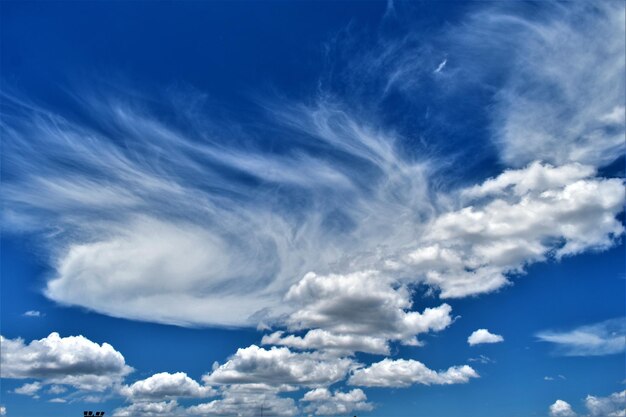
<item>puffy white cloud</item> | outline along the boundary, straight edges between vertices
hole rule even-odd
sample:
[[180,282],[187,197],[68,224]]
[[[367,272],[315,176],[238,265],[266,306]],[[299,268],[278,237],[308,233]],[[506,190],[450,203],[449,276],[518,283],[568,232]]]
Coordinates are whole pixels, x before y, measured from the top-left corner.
[[334,415],[351,413],[355,411],[372,411],[373,405],[367,402],[367,398],[364,392],[360,389],[356,389],[346,392],[337,391],[332,392],[325,388],[316,388],[316,389],[306,392],[301,401],[310,403],[304,407],[304,412],[309,413],[313,413],[317,415]]
[[577,164],[556,167],[546,164],[534,163],[523,169],[508,171],[479,185],[461,191],[462,207],[440,215],[430,223],[416,248],[399,259],[391,259],[390,264],[416,274],[424,274],[426,283],[441,289],[441,297],[460,297],[492,291],[508,284],[507,275],[522,273],[526,265],[553,257],[557,259],[589,250],[601,250],[611,247],[625,229],[616,217],[623,209],[625,190],[621,179],[592,178],[594,169]]
[[143,380],[137,381],[130,385],[123,386],[120,390],[120,393],[133,401],[142,400],[156,400],[175,399],[181,397],[203,398],[215,395],[217,392],[210,387],[202,386],[182,372],[172,374],[164,372],[155,374]]
[[187,409],[187,413],[192,415],[215,416],[224,416],[235,415],[243,417],[254,417],[260,415],[266,415],[280,417],[290,417],[298,414],[298,409],[293,399],[280,397],[277,394],[276,390],[266,387],[260,387],[246,384],[248,385],[233,385],[228,387],[223,390],[221,399],[214,400],[210,402],[192,406]]
[[573,410],[570,404],[560,399],[555,401],[549,408],[549,412],[551,417],[574,417],[577,415]]
[[467,340],[469,345],[472,346],[479,344],[488,343],[486,344],[503,342],[504,338],[500,335],[490,333],[487,329],[478,329],[469,336]]
[[286,346],[298,349],[312,349],[332,351],[339,353],[349,353],[357,351],[378,354],[389,354],[389,347],[385,338],[374,337],[362,335],[346,334],[336,334],[320,329],[315,329],[307,332],[304,337],[289,335],[285,336],[283,331],[278,331],[271,334],[263,336],[261,344],[278,345]]
[[5,415],[7,414],[7,410],[5,406],[1,405],[0,406],[0,415]]
[[174,399],[170,401],[154,402],[144,402],[134,403],[128,406],[115,409],[113,412],[113,416],[118,417],[164,417],[175,416],[184,414],[184,409],[182,409]]
[[[287,301],[299,307],[286,319],[291,329],[322,329],[336,336],[334,340],[328,337],[328,333],[314,333],[301,339],[292,339],[291,343],[298,343],[303,346],[307,340],[321,349],[326,341],[329,347],[333,347],[333,342],[342,344],[339,335],[361,335],[367,351],[378,353],[382,352],[379,338],[398,340],[407,345],[419,345],[416,335],[427,332],[443,330],[452,323],[451,307],[446,304],[433,308],[427,308],[421,313],[414,311],[408,311],[412,306],[410,293],[406,287],[396,283],[388,277],[376,271],[362,271],[344,275],[332,274],[323,276],[312,273],[305,274],[304,278],[290,288],[286,296]],[[344,344],[354,343],[348,338],[343,340]],[[320,336],[327,336],[325,340]]]
[[48,402],[53,403],[58,403],[62,404],[63,403],[67,403],[67,400],[63,398],[53,398],[48,401]]
[[59,385],[53,385],[48,388],[47,392],[51,394],[59,394],[63,393],[67,391],[67,388],[63,386]]
[[606,397],[599,397],[588,395],[585,400],[585,404],[591,416],[596,417],[622,417],[626,416],[626,390],[614,393]]
[[413,384],[436,385],[442,385],[464,383],[468,382],[472,378],[480,377],[473,368],[467,365],[451,367],[444,371],[437,372],[428,368],[419,361],[402,359],[394,360],[387,358],[366,368],[357,369],[350,377],[348,383],[352,385],[375,387],[407,387]]
[[615,354],[623,352],[626,348],[626,318],[615,318],[598,323],[579,327],[572,330],[559,332],[555,331],[543,331],[536,334],[539,340],[555,344],[557,353],[567,356],[597,356]]
[[226,384],[265,384],[276,386],[283,384],[288,385],[295,385],[314,386],[330,384],[343,379],[349,370],[356,364],[350,359],[323,355],[318,353],[295,353],[286,348],[273,347],[267,350],[254,345],[245,348],[241,348],[224,364],[216,367],[212,372],[203,376],[203,380],[207,385]]
[[124,357],[108,343],[98,344],[93,342],[82,336],[60,337],[59,333],[52,333],[44,339],[34,340],[27,344],[21,339],[7,339],[0,336],[2,346],[1,355],[1,367],[0,371],[3,378],[37,378],[46,383],[51,383],[71,385],[80,389],[101,391],[121,381],[133,369],[125,364]]
[[23,386],[16,388],[13,392],[17,394],[32,396],[33,396],[41,389],[42,385],[40,382],[35,382],[31,383],[28,383],[23,385]]

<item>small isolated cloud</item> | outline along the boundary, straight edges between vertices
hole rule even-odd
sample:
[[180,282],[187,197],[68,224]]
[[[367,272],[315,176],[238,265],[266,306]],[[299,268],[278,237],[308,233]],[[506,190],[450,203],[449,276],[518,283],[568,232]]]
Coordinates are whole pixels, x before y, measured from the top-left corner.
[[5,406],[1,405],[0,406],[0,416],[2,416],[6,415],[7,411]]
[[475,370],[467,365],[450,367],[448,370],[439,372],[429,369],[422,363],[418,361],[401,359],[393,360],[387,358],[382,361],[374,364],[367,368],[358,369],[353,373],[348,382],[351,385],[373,387],[407,387],[413,384],[434,385],[445,385],[463,383],[467,383],[470,379],[479,377]]
[[30,310],[23,313],[23,316],[28,317],[42,317],[43,315],[40,311],[34,310]]
[[23,385],[23,386],[16,388],[13,392],[17,394],[31,396],[35,396],[40,389],[41,389],[42,385],[40,382],[34,382],[32,383],[28,383]]
[[573,417],[577,415],[573,410],[570,404],[560,399],[555,401],[549,408],[549,415],[552,417]]
[[467,340],[470,346],[481,344],[496,343],[503,342],[504,338],[500,335],[490,333],[487,329],[478,329],[469,336]]
[[626,318],[617,318],[590,325],[581,326],[572,330],[559,332],[548,330],[540,332],[536,335],[539,340],[544,342],[548,342],[556,345],[556,353],[566,356],[598,356],[614,354],[624,352],[626,345]]
[[62,398],[54,398],[49,400],[50,403],[66,403],[67,401],[66,399]]
[[482,354],[477,357],[471,358],[468,359],[469,362],[476,362],[484,364],[495,363],[495,361],[487,356]]
[[335,391],[334,393],[326,388],[318,388],[307,392],[301,400],[301,401],[309,404],[304,407],[305,413],[312,413],[316,415],[332,415],[347,414],[356,411],[372,411],[373,405],[367,402],[367,398],[364,392],[360,389],[354,389],[348,392]]

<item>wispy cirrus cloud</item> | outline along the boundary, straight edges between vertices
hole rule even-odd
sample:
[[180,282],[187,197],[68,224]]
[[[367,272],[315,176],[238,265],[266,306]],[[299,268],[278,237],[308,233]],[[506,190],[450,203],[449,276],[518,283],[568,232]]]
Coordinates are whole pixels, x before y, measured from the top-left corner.
[[564,331],[556,331],[548,330],[537,333],[538,340],[554,344],[556,353],[568,356],[597,356],[615,354],[623,352],[626,348],[626,318],[616,318],[593,324],[581,326],[572,330]]

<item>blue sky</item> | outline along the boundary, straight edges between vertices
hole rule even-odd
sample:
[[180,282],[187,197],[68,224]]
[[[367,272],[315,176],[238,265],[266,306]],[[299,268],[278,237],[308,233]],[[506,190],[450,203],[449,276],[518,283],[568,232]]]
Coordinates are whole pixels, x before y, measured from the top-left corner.
[[80,415],[88,408],[115,416],[456,416],[622,416],[625,411],[626,277],[624,254],[625,11],[623,2],[369,2],[2,2],[0,13],[2,168],[1,361],[0,414],[10,416]]

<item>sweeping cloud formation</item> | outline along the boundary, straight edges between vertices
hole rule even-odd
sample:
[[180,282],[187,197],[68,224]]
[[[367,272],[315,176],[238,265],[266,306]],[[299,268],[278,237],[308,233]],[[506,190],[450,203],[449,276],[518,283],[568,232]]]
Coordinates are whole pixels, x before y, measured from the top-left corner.
[[[324,46],[324,57],[332,60],[317,82],[314,94],[286,98],[278,94],[256,100],[253,107],[224,117],[199,91],[157,93],[76,89],[69,91],[67,112],[9,89],[0,91],[3,141],[3,228],[9,235],[34,237],[50,268],[41,290],[46,299],[64,307],[81,307],[110,317],[192,328],[186,337],[211,327],[258,329],[256,341],[244,336],[209,369],[211,348],[187,368],[153,367],[137,376],[122,354],[111,345],[55,332],[39,340],[1,338],[1,377],[20,381],[10,392],[23,399],[57,402],[118,400],[112,414],[117,417],[346,415],[374,411],[380,389],[442,389],[492,377],[486,369],[507,361],[498,355],[473,357],[479,344],[493,344],[494,353],[512,343],[514,333],[489,313],[474,321],[471,308],[489,294],[504,292],[540,263],[558,263],[574,256],[610,251],[623,239],[624,178],[615,173],[625,150],[624,41],[626,36],[623,1],[597,3],[471,5],[463,16],[430,36],[409,28],[367,40],[350,27]],[[625,352],[626,319],[616,318],[567,330],[526,330],[564,356],[606,356]],[[587,416],[623,417],[625,390],[605,397],[586,397]],[[430,351],[460,349],[456,358],[430,361],[418,356],[461,323],[468,325]],[[579,416],[570,403],[559,399],[547,408],[551,417]],[[53,313],[22,306],[18,315],[40,323]],[[399,15],[399,7],[389,1],[382,26]],[[482,120],[484,125],[463,137],[468,119]],[[215,345],[234,343],[213,334]],[[472,109],[476,95],[483,98],[481,109]]]

